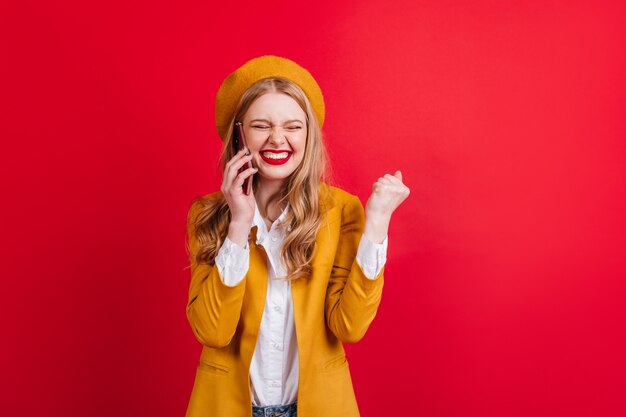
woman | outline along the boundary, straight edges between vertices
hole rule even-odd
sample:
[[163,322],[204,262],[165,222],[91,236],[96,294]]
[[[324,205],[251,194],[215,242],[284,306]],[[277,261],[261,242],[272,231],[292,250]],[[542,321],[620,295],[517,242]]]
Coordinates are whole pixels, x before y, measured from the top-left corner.
[[[249,61],[230,75],[221,86],[216,98],[216,121],[218,131],[225,145],[222,157],[223,177],[221,190],[193,201],[188,216],[188,234],[192,276],[186,314],[194,333],[203,347],[186,416],[283,416],[315,417],[325,415],[350,417],[359,415],[349,370],[342,342],[355,342],[362,338],[375,315],[381,298],[389,221],[393,212],[409,194],[399,171],[381,177],[374,185],[365,210],[357,197],[325,182],[326,155],[321,133],[324,116],[324,100],[318,85],[309,72],[291,60],[274,56],[262,56]],[[234,125],[242,122],[248,149],[237,153],[233,144]],[[241,187],[247,178],[252,182],[252,191],[247,196]],[[253,166],[239,172],[250,161]]]

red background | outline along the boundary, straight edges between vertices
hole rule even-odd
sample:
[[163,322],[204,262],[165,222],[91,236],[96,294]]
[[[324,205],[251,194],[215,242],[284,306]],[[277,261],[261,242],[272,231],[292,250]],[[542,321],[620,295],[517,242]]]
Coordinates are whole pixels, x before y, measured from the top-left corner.
[[184,246],[185,218],[191,199],[219,188],[218,154],[221,144],[213,127],[214,96],[224,76],[249,58],[266,53],[288,56],[308,68],[319,81],[327,100],[326,134],[338,184],[366,201],[375,179],[400,168],[412,193],[392,218],[384,297],[375,321],[361,343],[346,346],[362,415],[470,416],[626,416],[625,238],[625,11],[624,2],[589,1],[403,1],[229,2],[225,7],[202,2],[13,2],[2,4],[2,206],[2,381],[1,416],[177,416],[185,413],[201,348],[184,317],[189,279]]

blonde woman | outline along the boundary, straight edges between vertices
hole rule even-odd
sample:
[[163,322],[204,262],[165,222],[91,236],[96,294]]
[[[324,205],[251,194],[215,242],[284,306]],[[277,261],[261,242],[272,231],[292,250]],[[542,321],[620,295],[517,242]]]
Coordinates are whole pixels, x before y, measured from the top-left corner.
[[[399,172],[380,176],[364,209],[358,197],[329,184],[326,176],[327,158],[321,131],[324,118],[324,99],[317,83],[308,71],[289,59],[273,56],[263,56],[248,61],[226,78],[216,96],[216,128],[225,145],[222,156],[223,177],[221,190],[193,200],[188,215],[188,235],[191,266],[191,280],[186,314],[194,334],[203,347],[187,412],[188,417],[224,416],[237,417],[251,416],[314,417],[326,415],[347,417],[360,415],[342,342],[355,342],[362,338],[375,315],[381,299],[387,246],[387,232],[392,213],[410,195]],[[237,152],[233,144],[234,125],[242,122],[248,149]],[[241,187],[247,177],[252,183],[252,191],[247,196]],[[241,170],[250,161],[253,167]]]

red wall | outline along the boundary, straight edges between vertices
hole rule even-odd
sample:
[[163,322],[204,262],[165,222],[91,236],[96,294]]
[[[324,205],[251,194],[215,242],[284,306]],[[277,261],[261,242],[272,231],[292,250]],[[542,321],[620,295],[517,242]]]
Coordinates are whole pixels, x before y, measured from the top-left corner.
[[185,216],[192,198],[219,189],[218,153],[221,145],[213,126],[214,96],[223,78],[246,59],[268,53],[288,56],[312,70],[328,100],[325,129],[338,183],[366,201],[375,179],[400,168],[412,193],[392,219],[384,296],[379,313],[363,341],[346,346],[362,415],[471,416],[614,416],[626,414],[624,303],[626,263],[625,179],[626,15],[623,2],[591,1],[423,1],[318,1],[296,7],[292,2],[233,2],[217,7],[205,2],[17,2],[2,6],[2,181],[2,328],[0,416],[177,416],[185,412],[201,347],[185,320],[189,276],[184,245]]

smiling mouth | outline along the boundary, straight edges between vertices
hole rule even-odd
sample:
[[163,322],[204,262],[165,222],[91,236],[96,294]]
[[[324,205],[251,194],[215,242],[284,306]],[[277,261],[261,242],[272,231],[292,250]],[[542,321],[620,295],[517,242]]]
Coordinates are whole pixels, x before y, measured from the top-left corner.
[[267,151],[259,153],[262,159],[269,164],[274,165],[281,165],[287,162],[290,158],[292,153],[287,151],[277,152]]

